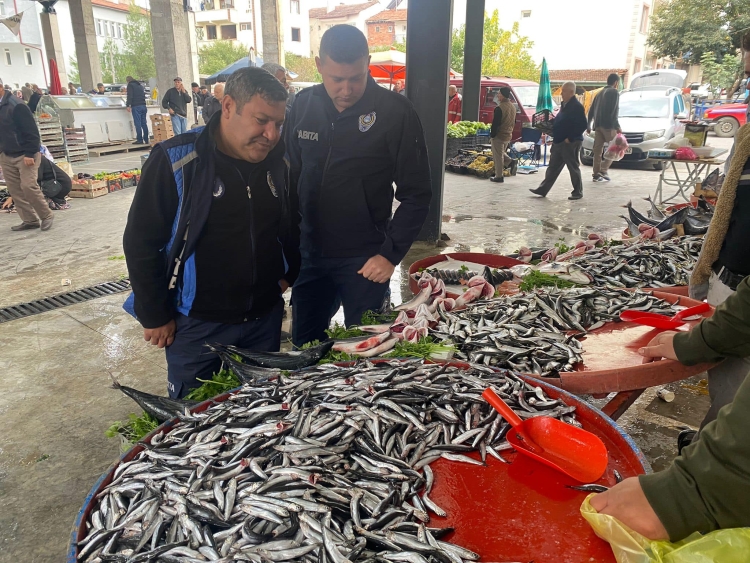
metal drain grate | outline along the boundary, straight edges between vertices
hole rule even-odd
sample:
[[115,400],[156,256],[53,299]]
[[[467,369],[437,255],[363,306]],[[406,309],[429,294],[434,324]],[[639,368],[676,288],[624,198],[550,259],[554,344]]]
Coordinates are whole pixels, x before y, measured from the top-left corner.
[[7,322],[76,304],[90,300],[130,290],[130,281],[126,279],[121,281],[108,282],[34,301],[0,309],[0,323]]

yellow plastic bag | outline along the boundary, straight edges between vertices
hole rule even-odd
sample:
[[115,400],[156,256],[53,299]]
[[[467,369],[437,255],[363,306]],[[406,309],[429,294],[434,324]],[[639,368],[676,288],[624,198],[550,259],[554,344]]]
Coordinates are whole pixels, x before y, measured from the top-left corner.
[[676,543],[665,541],[652,541],[627,527],[612,516],[599,514],[591,505],[589,501],[593,495],[589,495],[584,501],[581,507],[581,514],[588,522],[598,536],[610,544],[618,563],[747,563],[750,559],[750,528],[740,528],[719,530],[703,535],[696,533]]

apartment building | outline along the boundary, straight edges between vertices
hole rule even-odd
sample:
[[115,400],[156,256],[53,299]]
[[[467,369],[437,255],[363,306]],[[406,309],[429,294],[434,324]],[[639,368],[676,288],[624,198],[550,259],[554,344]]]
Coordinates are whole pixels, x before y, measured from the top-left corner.
[[368,44],[371,47],[376,47],[389,46],[395,43],[400,43],[405,42],[407,29],[407,9],[393,9],[380,12],[366,21]]
[[367,21],[385,8],[380,2],[373,0],[367,2],[352,4],[346,4],[328,0],[326,7],[309,9],[310,41],[311,54],[317,56],[319,52],[320,40],[324,32],[334,25],[343,24],[353,25],[359,29],[367,36],[368,32]]

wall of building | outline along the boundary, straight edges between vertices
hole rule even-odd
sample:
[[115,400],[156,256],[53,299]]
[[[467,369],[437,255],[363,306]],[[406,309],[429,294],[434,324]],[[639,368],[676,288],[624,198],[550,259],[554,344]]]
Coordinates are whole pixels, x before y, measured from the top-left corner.
[[[44,88],[47,84],[46,75],[46,57],[43,53],[43,42],[37,12],[38,4],[32,0],[15,0],[15,6],[13,0],[4,0],[4,16],[25,12],[21,22],[20,36],[15,36],[4,25],[0,25],[0,77],[4,83],[15,87],[19,87],[27,82],[37,84]],[[10,64],[8,64],[6,52],[10,55]],[[27,48],[29,57],[27,58]]]
[[281,4],[283,9],[282,20],[284,31],[284,47],[286,52],[292,53],[297,55],[309,57],[311,53],[310,44],[310,34],[309,5],[308,0],[282,0]]
[[406,19],[402,21],[367,22],[367,31],[366,35],[368,40],[368,45],[372,47],[383,46],[387,46],[405,41],[407,25]]
[[311,53],[315,56],[319,54],[320,40],[323,34],[326,30],[335,25],[344,24],[353,25],[359,29],[367,36],[368,32],[367,20],[386,9],[384,4],[376,4],[363,10],[359,14],[336,18],[314,19],[310,19],[310,45]]

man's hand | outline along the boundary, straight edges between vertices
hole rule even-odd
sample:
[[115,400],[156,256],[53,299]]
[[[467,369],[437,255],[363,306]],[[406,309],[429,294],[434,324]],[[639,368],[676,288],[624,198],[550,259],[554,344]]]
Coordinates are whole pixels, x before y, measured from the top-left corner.
[[169,108],[171,109],[168,110],[170,115],[174,115],[174,113],[175,113],[173,109]]
[[616,131],[618,134],[622,134],[622,130],[623,129],[619,128],[617,129],[616,130]]
[[668,540],[669,536],[666,530],[646,498],[637,477],[631,477],[612,487],[609,491],[593,496],[590,501],[591,505],[599,513],[612,516],[631,529],[652,540]]
[[126,108],[129,113],[131,112],[131,107],[128,107]]
[[664,358],[674,360],[678,360],[674,348],[673,341],[677,332],[671,331],[667,331],[659,334],[648,343],[646,347],[638,349],[638,353],[645,357],[641,363],[650,363],[657,359]]
[[163,348],[166,346],[170,346],[173,342],[176,328],[176,324],[173,319],[166,324],[160,327],[152,329],[144,329],[144,340],[159,348]]
[[589,128],[587,128],[586,132],[590,135],[591,133],[591,129]]
[[29,167],[34,166],[35,162],[35,159],[31,157],[24,157],[24,164]]
[[568,144],[570,144],[570,141],[567,137],[564,142]]
[[13,204],[13,202],[12,197],[8,197],[4,202],[2,205],[2,209],[9,209]]
[[288,282],[284,279],[283,278],[279,281],[279,285],[281,289],[281,293],[283,294],[290,286]]
[[362,275],[369,280],[378,283],[386,283],[390,278],[394,271],[395,267],[391,262],[381,255],[377,255],[370,258],[357,273]]

